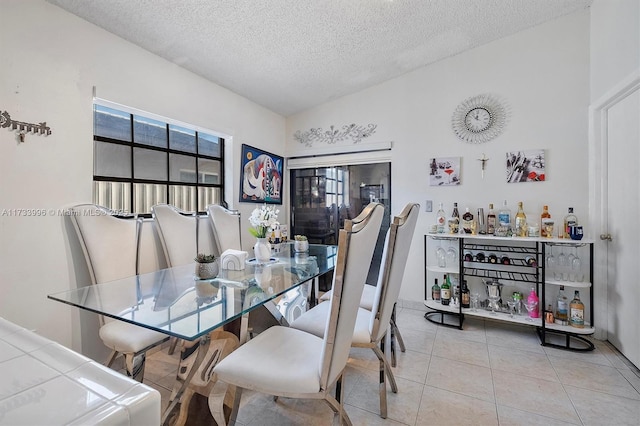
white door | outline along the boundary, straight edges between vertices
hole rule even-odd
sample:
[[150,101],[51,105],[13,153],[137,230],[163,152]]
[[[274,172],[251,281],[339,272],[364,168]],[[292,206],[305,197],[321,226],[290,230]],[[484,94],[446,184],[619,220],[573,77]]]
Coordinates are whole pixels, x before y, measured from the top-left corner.
[[640,368],[640,220],[636,217],[640,207],[640,69],[591,106],[590,185],[590,222],[596,242],[594,289],[594,299],[596,337],[608,339],[632,362]]
[[608,109],[607,129],[608,135],[607,185],[608,199],[608,228],[606,233],[613,239],[607,243],[608,314],[608,340],[613,344],[630,360],[637,366],[640,366],[640,222],[637,214],[640,210],[640,90],[636,90]]

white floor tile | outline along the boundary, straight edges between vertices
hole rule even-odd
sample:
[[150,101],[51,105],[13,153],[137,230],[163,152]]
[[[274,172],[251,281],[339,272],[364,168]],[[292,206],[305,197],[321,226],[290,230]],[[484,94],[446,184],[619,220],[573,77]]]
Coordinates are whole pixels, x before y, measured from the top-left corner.
[[[463,330],[439,326],[426,320],[422,309],[397,308],[397,322],[408,350],[404,354],[397,348],[397,366],[393,370],[399,386],[398,395],[387,390],[388,419],[379,417],[378,360],[370,349],[352,349],[345,373],[345,407],[354,425],[518,425],[639,425],[640,421],[640,372],[607,342],[595,341],[596,350],[589,352],[572,352],[541,346],[533,328],[476,319],[465,320]],[[293,425],[308,426],[332,424],[334,418],[332,410],[323,401],[302,401],[280,398],[276,403],[271,396],[244,390],[238,421],[240,426],[267,425]],[[175,379],[176,355],[168,356],[165,348],[148,356],[144,381],[160,391],[165,408]]]

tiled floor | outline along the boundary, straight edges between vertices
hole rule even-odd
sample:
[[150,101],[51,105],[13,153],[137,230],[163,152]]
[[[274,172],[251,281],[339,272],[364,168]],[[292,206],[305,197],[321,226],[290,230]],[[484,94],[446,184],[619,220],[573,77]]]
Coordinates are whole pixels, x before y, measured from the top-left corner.
[[[370,350],[352,349],[345,380],[346,409],[354,425],[564,425],[640,425],[640,372],[606,342],[595,341],[596,350],[585,353],[576,353],[541,346],[532,328],[510,326],[499,322],[467,320],[463,331],[434,325],[423,318],[423,311],[404,308],[398,311],[398,324],[407,347],[406,353],[398,353],[398,366],[394,370],[399,389],[397,394],[388,393],[388,419],[378,417],[377,364],[375,356]],[[238,419],[242,425],[326,425],[334,421],[331,409],[321,401],[303,401],[281,398],[275,403],[272,397],[245,390]],[[166,350],[149,356],[144,381],[161,391],[165,407],[175,375],[176,358],[167,356]]]

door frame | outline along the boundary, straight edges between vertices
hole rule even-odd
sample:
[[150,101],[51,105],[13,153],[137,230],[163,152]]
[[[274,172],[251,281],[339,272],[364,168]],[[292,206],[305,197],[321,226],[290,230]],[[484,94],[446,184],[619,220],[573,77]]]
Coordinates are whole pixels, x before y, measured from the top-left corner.
[[608,174],[608,115],[611,108],[636,91],[640,90],[640,68],[622,80],[608,91],[600,98],[589,106],[589,171],[589,228],[595,241],[594,277],[593,281],[595,302],[593,305],[596,329],[594,337],[603,340],[607,340],[608,324],[608,280],[607,275],[608,255],[607,242],[600,240],[600,234],[608,234],[608,216],[607,212],[608,204],[607,190],[608,182],[607,178]]

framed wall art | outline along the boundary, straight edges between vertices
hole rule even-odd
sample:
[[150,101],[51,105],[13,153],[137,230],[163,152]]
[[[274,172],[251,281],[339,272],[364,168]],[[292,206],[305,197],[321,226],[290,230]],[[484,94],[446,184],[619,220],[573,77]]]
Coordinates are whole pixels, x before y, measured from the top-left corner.
[[545,151],[541,149],[535,150],[508,152],[506,156],[507,183],[528,182],[536,182],[545,181],[546,176],[545,169]]
[[250,202],[276,204],[282,204],[283,172],[283,157],[243,144],[241,158],[241,172],[240,191],[239,202]]
[[429,178],[430,186],[453,186],[460,185],[461,183],[460,171],[461,157],[445,157],[441,158],[430,158],[430,174]]

